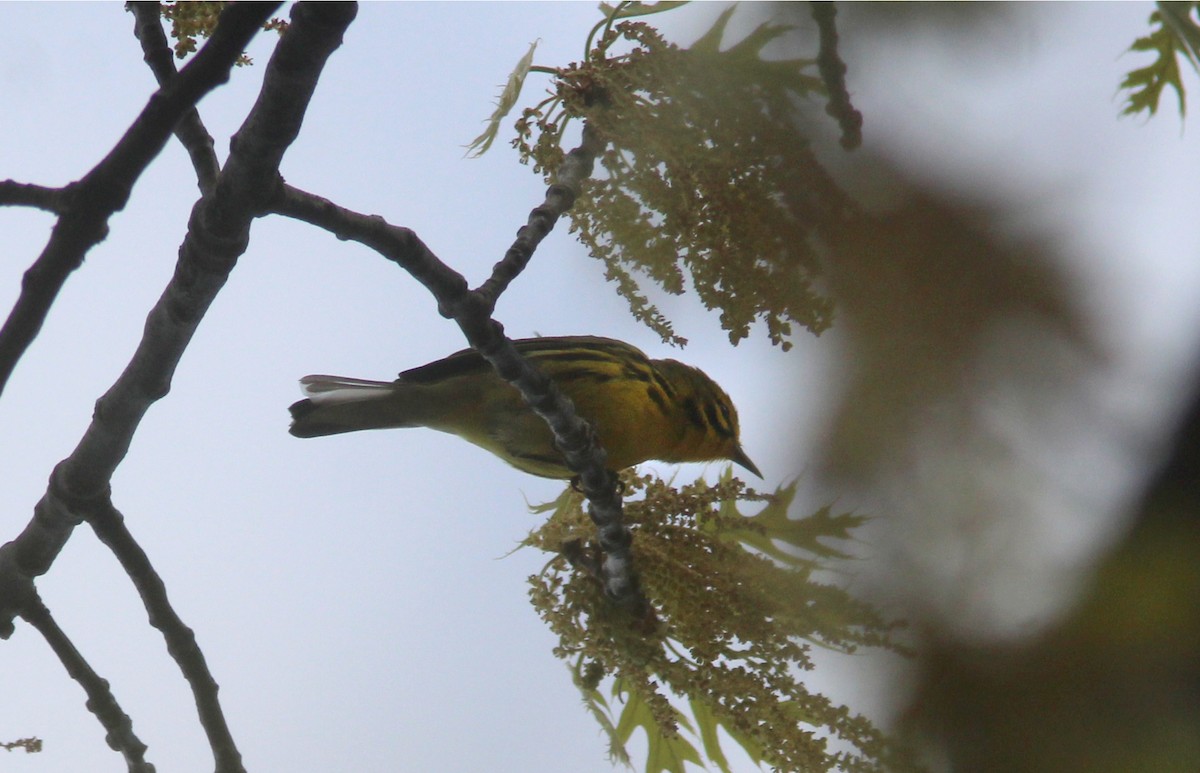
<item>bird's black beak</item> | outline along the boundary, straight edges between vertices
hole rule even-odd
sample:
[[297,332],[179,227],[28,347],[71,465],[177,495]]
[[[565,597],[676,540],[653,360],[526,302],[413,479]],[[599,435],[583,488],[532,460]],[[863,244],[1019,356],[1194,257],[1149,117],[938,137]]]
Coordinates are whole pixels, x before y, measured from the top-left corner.
[[733,462],[741,466],[761,479],[764,479],[757,466],[753,463],[740,446],[737,446],[734,454],[730,457]]

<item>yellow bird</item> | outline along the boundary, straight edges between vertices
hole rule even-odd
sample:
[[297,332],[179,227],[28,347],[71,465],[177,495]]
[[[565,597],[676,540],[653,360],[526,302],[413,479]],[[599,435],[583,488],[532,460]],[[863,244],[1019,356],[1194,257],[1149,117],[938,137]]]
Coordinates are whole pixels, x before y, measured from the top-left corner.
[[[652,360],[635,347],[613,339],[589,336],[532,338],[513,341],[517,350],[551,378],[574,404],[579,415],[591,423],[608,455],[608,466],[616,471],[650,460],[686,463],[726,458],[762,477],[740,446],[737,411],[726,393],[701,370],[670,359]],[[543,477],[567,479],[574,476],[554,446],[551,430],[528,406],[517,390],[498,376],[488,362],[474,350],[466,349],[434,362],[404,372],[392,383],[311,374],[300,381],[307,398],[290,406],[293,422],[289,432],[298,437],[314,437],[368,429],[424,427],[451,433],[484,448],[520,470]]]

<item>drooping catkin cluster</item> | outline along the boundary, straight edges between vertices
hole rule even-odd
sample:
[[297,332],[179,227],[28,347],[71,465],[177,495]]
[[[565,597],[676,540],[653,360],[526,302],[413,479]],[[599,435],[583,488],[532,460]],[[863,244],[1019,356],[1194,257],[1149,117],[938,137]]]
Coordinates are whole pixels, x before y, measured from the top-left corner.
[[791,27],[766,22],[735,45],[723,42],[728,13],[707,34],[686,50],[665,40],[654,28],[640,21],[619,21],[601,34],[583,62],[557,69],[554,95],[524,112],[517,124],[516,148],[540,170],[551,172],[561,163],[561,136],[568,120],[581,116],[607,145],[597,161],[604,173],[586,184],[570,215],[573,227],[635,314],[666,340],[683,341],[646,295],[645,281],[678,295],[689,286],[707,308],[720,310],[722,325],[734,343],[747,336],[753,322],[762,320],[772,341],[787,350],[796,323],[818,334],[830,325],[833,304],[815,288],[820,269],[814,242],[841,226],[849,199],[838,189],[810,149],[804,130],[806,104],[816,105],[824,86],[809,58],[778,59],[763,55],[763,49],[791,32]]
[[[559,638],[556,654],[570,662],[594,713],[608,710],[599,688],[605,677],[614,677],[613,692],[625,700],[624,712],[637,712],[636,722],[660,742],[696,750],[678,731],[693,728],[668,697],[690,701],[697,731],[708,747],[718,725],[764,761],[782,770],[893,770],[911,767],[901,750],[867,720],[806,689],[799,676],[812,667],[808,649],[813,643],[849,652],[860,646],[892,647],[893,626],[870,605],[814,577],[825,559],[839,555],[821,539],[844,539],[862,517],[830,514],[827,508],[799,521],[786,517],[794,489],[789,487],[770,495],[756,493],[728,475],[714,485],[701,480],[676,489],[662,479],[625,472],[626,508],[643,586],[656,614],[653,620],[636,619],[605,602],[601,589],[579,557],[588,555],[591,536],[581,497],[570,489],[542,510],[551,514],[545,525],[530,535],[525,543],[556,554],[540,574],[530,578],[532,603]],[[761,512],[747,517],[738,510],[738,502],[764,503]],[[614,753],[625,739],[614,734]],[[822,735],[838,740],[835,751]]]

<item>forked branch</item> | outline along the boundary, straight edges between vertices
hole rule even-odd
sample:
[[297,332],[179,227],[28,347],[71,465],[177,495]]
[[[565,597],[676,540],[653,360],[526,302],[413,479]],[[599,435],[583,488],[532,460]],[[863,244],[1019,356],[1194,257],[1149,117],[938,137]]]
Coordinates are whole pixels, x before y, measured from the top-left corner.
[[[151,70],[160,86],[164,87],[175,79],[178,73],[172,52],[162,25],[162,8],[158,0],[141,0],[127,4],[135,17],[135,34],[142,47],[144,60]],[[198,111],[193,107],[184,113],[174,130],[175,135],[187,150],[197,175],[198,183],[201,193],[207,193],[212,187],[220,170],[215,150],[214,140],[201,121]]]
[[[11,634],[13,615],[35,609],[33,579],[47,571],[77,524],[88,515],[102,540],[121,548],[123,559],[153,618],[160,622],[172,653],[185,653],[181,664],[195,690],[202,717],[221,773],[241,771],[240,755],[220,730],[224,723],[216,699],[216,685],[200,661],[188,654],[194,646],[188,630],[176,619],[146,562],[139,562],[107,497],[110,477],[124,457],[139,423],[151,404],[168,392],[174,370],[202,318],[246,247],[251,223],[264,209],[279,182],[279,165],[284,153],[298,133],[307,106],[327,58],[340,45],[343,32],[357,13],[354,4],[300,4],[293,7],[291,24],[267,66],[260,96],[235,138],[228,161],[211,188],[195,205],[172,279],[149,314],[142,339],[125,371],[97,403],[93,420],[75,450],[54,469],[47,492],[35,508],[34,518],[16,539],[0,547],[0,636]],[[204,50],[220,37],[219,26]],[[245,44],[238,44],[232,56],[240,54]],[[179,74],[182,81],[195,62]],[[273,5],[257,11],[268,16]]]
[[0,394],[17,363],[40,330],[50,308],[69,275],[81,265],[85,254],[107,236],[108,219],[125,206],[136,181],[165,145],[180,117],[207,93],[228,79],[231,66],[276,7],[276,3],[234,5],[222,13],[220,24],[211,39],[174,81],[157,91],[111,152],[76,184],[76,188],[40,256],[24,275],[21,294],[0,331]]

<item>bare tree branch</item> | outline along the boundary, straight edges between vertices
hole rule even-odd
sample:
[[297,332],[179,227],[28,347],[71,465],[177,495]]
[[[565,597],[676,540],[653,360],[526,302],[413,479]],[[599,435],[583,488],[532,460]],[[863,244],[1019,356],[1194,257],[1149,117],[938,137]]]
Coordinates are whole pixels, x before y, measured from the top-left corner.
[[25,595],[19,586],[46,572],[88,507],[107,494],[109,479],[127,452],[132,437],[148,407],[168,392],[173,373],[199,322],[247,245],[250,224],[279,183],[278,165],[288,144],[294,139],[326,59],[340,43],[342,34],[357,12],[354,4],[298,4],[292,9],[292,23],[267,66],[259,98],[233,142],[230,157],[211,193],[196,202],[173,277],[149,314],[142,339],[126,369],[98,403],[92,421],[76,449],[56,467],[46,493],[35,508],[34,518],[17,538],[0,549],[0,591],[15,594],[12,598],[0,595],[0,638],[11,633],[11,614]]
[[[164,87],[175,79],[178,74],[170,47],[162,26],[160,3],[155,0],[141,0],[127,5],[135,16],[135,35],[141,44],[144,54],[144,60],[155,76],[160,87]],[[174,133],[188,152],[197,175],[198,183],[201,193],[210,191],[220,170],[213,139],[203,124],[195,107],[191,107],[182,116],[175,128]]]
[[[147,320],[145,334],[128,367],[97,405],[93,421],[75,451],[56,468],[45,496],[35,509],[34,519],[17,539],[0,548],[0,591],[13,589],[13,598],[0,597],[1,612],[17,610],[41,630],[93,698],[88,702],[109,730],[110,745],[124,750],[132,771],[154,771],[140,760],[145,747],[132,736],[128,718],[120,712],[98,676],[86,681],[76,674],[90,674],[80,658],[68,659],[73,650],[53,625],[32,588],[32,579],[47,570],[83,513],[88,515],[98,536],[114,551],[141,594],[152,624],[164,633],[168,648],[190,685],[220,773],[241,773],[245,771],[216,696],[218,689],[192,633],[171,608],[163,584],[109,500],[108,480],[124,456],[142,416],[153,401],[166,394],[175,367],[203,315],[246,246],[251,223],[279,179],[278,166],[287,147],[294,139],[326,59],[340,45],[342,33],[357,12],[354,5],[295,6],[291,26],[268,63],[261,94],[234,142],[229,163],[194,209],[175,274]],[[11,619],[0,619],[0,635],[12,633]]]
[[449,304],[442,304],[443,299],[459,300],[468,293],[468,285],[465,279],[440,261],[410,228],[390,225],[379,215],[365,215],[342,207],[322,197],[301,190],[285,183],[281,185],[270,208],[274,213],[300,220],[328,231],[341,240],[353,240],[373,249],[389,260],[400,265],[431,292],[439,302],[439,312],[446,318],[454,317]]
[[0,394],[17,363],[39,331],[50,308],[69,275],[82,264],[85,253],[106,237],[108,217],[125,206],[136,180],[164,146],[180,116],[213,88],[226,81],[234,61],[278,4],[237,4],[224,11],[217,29],[201,51],[171,84],[157,91],[112,151],[77,184],[77,190],[70,200],[70,209],[61,215],[44,250],[24,276],[20,295],[0,333]]
[[134,734],[130,717],[123,711],[109,688],[109,683],[95,672],[57,624],[43,602],[35,596],[22,610],[21,616],[41,633],[64,666],[68,674],[82,686],[87,696],[87,707],[100,721],[106,731],[106,741],[110,747],[124,756],[130,773],[154,773],[155,767],[144,759],[147,746]]

